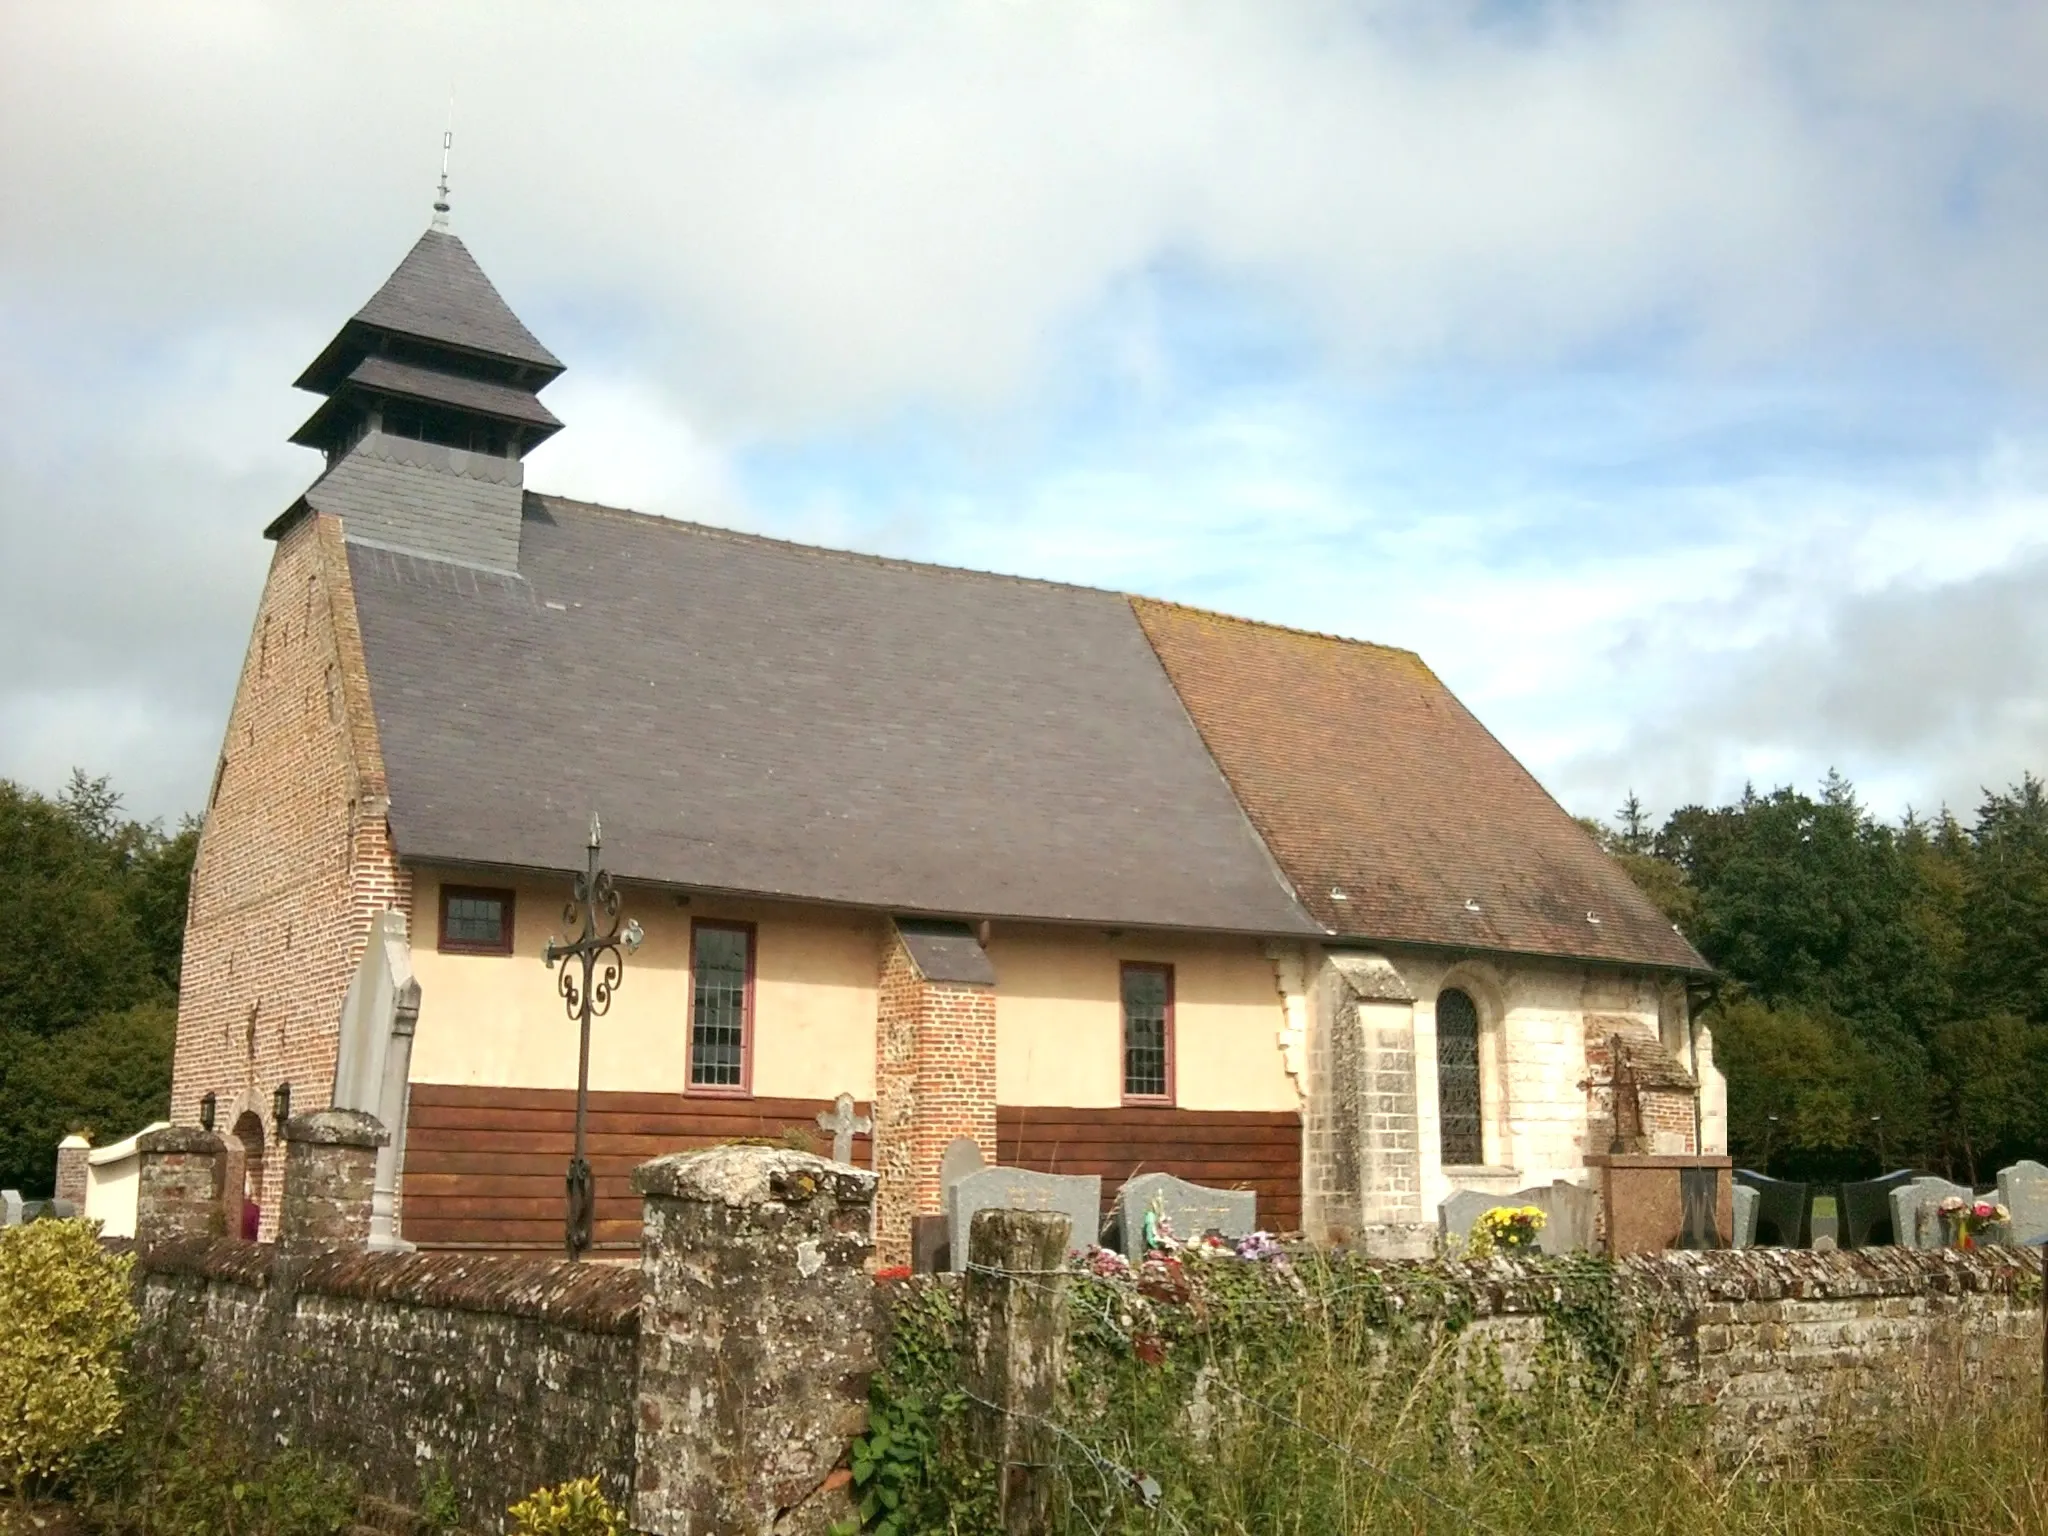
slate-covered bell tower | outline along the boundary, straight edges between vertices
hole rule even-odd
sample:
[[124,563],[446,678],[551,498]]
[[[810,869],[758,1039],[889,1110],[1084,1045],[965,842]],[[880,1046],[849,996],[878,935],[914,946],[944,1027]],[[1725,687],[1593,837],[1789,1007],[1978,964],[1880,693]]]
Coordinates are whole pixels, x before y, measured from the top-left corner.
[[350,540],[486,569],[516,571],[524,455],[563,425],[537,396],[565,366],[520,322],[447,222],[445,189],[430,227],[376,293],[346,323],[295,383],[326,398],[290,440],[323,451],[327,471],[267,532],[273,538],[308,509],[342,517]]

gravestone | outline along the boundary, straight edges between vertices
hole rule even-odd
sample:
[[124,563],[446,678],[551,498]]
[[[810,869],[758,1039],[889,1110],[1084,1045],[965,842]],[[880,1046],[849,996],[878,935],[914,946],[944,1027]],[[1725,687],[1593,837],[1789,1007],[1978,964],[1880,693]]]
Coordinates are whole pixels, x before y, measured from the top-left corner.
[[1166,1173],[1148,1173],[1124,1183],[1115,1199],[1123,1253],[1134,1262],[1144,1257],[1144,1217],[1148,1211],[1156,1211],[1177,1239],[1186,1241],[1198,1238],[1213,1229],[1232,1241],[1256,1230],[1256,1197],[1253,1191],[1220,1190],[1201,1186]]
[[832,1162],[852,1166],[852,1145],[855,1135],[871,1133],[873,1126],[871,1117],[856,1115],[856,1102],[852,1093],[842,1092],[836,1097],[832,1110],[818,1113],[815,1118],[820,1128],[832,1133]]
[[1843,1248],[1852,1249],[1893,1244],[1903,1241],[1894,1227],[1891,1193],[1925,1175],[1911,1169],[1895,1171],[1873,1180],[1845,1182],[1841,1187],[1838,1200],[1840,1241]]
[[1556,1180],[1546,1189],[1525,1190],[1513,1198],[1515,1204],[1537,1204],[1546,1211],[1546,1224],[1539,1236],[1538,1247],[1545,1254],[1559,1255],[1591,1251],[1595,1243],[1600,1197],[1596,1190],[1563,1180]]
[[1454,1190],[1439,1206],[1439,1233],[1446,1246],[1456,1251],[1463,1250],[1478,1219],[1487,1211],[1510,1203],[1507,1197],[1468,1189]]
[[1746,1184],[1737,1183],[1732,1190],[1734,1231],[1732,1237],[1732,1247],[1747,1248],[1754,1245],[1759,1199],[1758,1191]]
[[1695,1251],[1717,1250],[1728,1246],[1728,1236],[1720,1231],[1718,1218],[1720,1169],[1716,1167],[1688,1167],[1680,1169],[1681,1225],[1678,1243],[1680,1249]]
[[1099,1227],[1101,1216],[1101,1181],[1099,1176],[1056,1175],[999,1166],[980,1169],[957,1180],[946,1192],[951,1267],[956,1273],[967,1270],[969,1232],[975,1211],[993,1208],[1060,1212],[1069,1218],[1073,1242],[1084,1244]]
[[1838,1198],[1829,1196],[1814,1196],[1810,1203],[1809,1226],[1809,1245],[1819,1251],[1833,1251],[1839,1247],[1840,1221]]
[[1746,1185],[1756,1191],[1758,1198],[1752,1245],[1797,1248],[1808,1247],[1809,1187],[1803,1182],[1777,1180],[1745,1168],[1734,1173],[1737,1186]]
[[1470,1190],[1457,1190],[1439,1206],[1439,1231],[1445,1247],[1454,1251],[1463,1251],[1475,1222],[1489,1209],[1535,1206],[1544,1212],[1546,1222],[1538,1236],[1537,1248],[1548,1255],[1589,1251],[1593,1247],[1600,1197],[1595,1191],[1560,1179],[1548,1186],[1529,1187],[1505,1196]]
[[1945,1246],[1945,1235],[1938,1209],[1940,1202],[1948,1197],[1974,1198],[1972,1189],[1937,1177],[1919,1177],[1892,1191],[1893,1225],[1898,1245],[1926,1249],[1937,1249]]
[[2048,1168],[2034,1161],[2022,1161],[2000,1171],[1998,1178],[1998,1199],[2010,1212],[2011,1242],[2023,1246],[2032,1246],[2048,1240]]
[[940,1174],[942,1195],[961,1179],[983,1167],[984,1163],[978,1143],[970,1137],[956,1137],[949,1143],[942,1157]]
[[24,1217],[24,1201],[19,1192],[14,1190],[0,1191],[0,1227],[9,1227],[22,1224]]

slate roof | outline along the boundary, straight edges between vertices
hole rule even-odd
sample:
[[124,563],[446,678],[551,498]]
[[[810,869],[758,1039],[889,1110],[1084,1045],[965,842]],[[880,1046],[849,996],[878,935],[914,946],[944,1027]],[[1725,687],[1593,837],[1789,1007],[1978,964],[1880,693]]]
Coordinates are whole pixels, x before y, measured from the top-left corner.
[[[525,439],[528,448],[558,431],[563,423],[531,392],[516,386],[456,375],[372,354],[356,363],[343,383],[361,391],[435,403],[463,411],[540,429]],[[362,404],[360,395],[343,387],[323,402],[289,440],[305,446],[322,447],[333,441],[342,420],[353,421]]]
[[[343,513],[399,852],[412,861],[555,870],[577,867],[591,810],[603,813],[608,863],[621,878],[868,907],[900,916],[1043,919],[1534,953],[1690,971],[1706,964],[1619,869],[1413,654],[1088,589],[852,555],[526,494],[515,564],[368,547],[362,514]],[[948,969],[974,944],[968,930],[918,933],[931,964]],[[386,485],[364,503],[387,520],[407,493]]]
[[1129,610],[1115,594],[843,554],[528,495],[515,578],[352,543],[349,555],[400,854],[408,859],[549,869],[578,866],[590,811],[602,811],[608,864],[619,877],[934,915],[1047,919],[1274,934],[1318,934],[1235,801]]
[[1138,598],[1132,607],[1213,756],[1309,910],[1333,931],[1383,940],[1599,959],[1705,971],[1708,965],[1621,869],[1412,652],[1267,625]]
[[523,494],[523,466],[501,458],[372,432],[341,458],[266,532],[274,537],[305,508],[342,518],[347,538],[505,573],[518,571]]
[[364,349],[363,332],[391,332],[532,368],[544,375],[535,386],[563,372],[563,365],[518,319],[458,237],[447,231],[429,228],[391,275],[297,381],[299,387],[327,393]]

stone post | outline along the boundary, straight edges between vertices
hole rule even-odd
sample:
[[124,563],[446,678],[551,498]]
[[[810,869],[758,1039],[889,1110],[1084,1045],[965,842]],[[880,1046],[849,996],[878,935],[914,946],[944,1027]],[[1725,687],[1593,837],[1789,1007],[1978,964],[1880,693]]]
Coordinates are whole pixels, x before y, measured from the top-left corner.
[[370,1233],[377,1150],[389,1142],[389,1134],[374,1116],[355,1110],[327,1109],[291,1117],[284,1129],[286,1157],[278,1240],[289,1249],[314,1249],[365,1245]]
[[974,1214],[969,1241],[970,1264],[964,1285],[965,1375],[980,1450],[998,1466],[1000,1519],[1003,1531],[1019,1536],[1046,1530],[1051,1522],[1056,1437],[1051,1428],[1065,1366],[1064,1261],[1071,1235],[1070,1219],[1057,1213],[987,1208]]
[[866,1385],[878,1362],[876,1289],[867,1267],[872,1253],[876,1175],[801,1152],[766,1147],[724,1146],[659,1158],[634,1170],[633,1187],[643,1198],[634,1528],[658,1536],[701,1536],[712,1532],[827,1529],[852,1506],[834,1473],[866,1421]]
[[177,1237],[220,1237],[223,1230],[221,1183],[223,1169],[222,1144],[215,1135],[196,1126],[173,1125],[142,1134],[136,1143],[139,1156],[136,1227],[136,1243],[145,1248]]
[[88,1183],[88,1162],[90,1143],[84,1135],[73,1134],[64,1138],[58,1146],[53,1194],[56,1200],[69,1202],[80,1216],[84,1214]]

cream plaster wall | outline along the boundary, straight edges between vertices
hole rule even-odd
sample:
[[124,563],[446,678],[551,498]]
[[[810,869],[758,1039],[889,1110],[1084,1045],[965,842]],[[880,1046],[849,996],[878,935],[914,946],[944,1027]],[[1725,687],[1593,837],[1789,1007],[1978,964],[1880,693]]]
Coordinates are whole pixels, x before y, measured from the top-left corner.
[[1301,1101],[1282,1038],[1288,1018],[1272,960],[1258,940],[1223,937],[1164,937],[1127,933],[1115,939],[1096,929],[1060,929],[997,924],[987,946],[997,974],[997,1096],[1000,1104],[1058,1107],[1115,1107],[1122,1101],[1120,965],[1127,961],[1171,964],[1174,968],[1175,1102],[1181,1108],[1208,1110],[1297,1110]]
[[[829,1099],[843,1091],[873,1099],[880,921],[864,914],[692,896],[686,906],[664,891],[627,889],[622,913],[641,922],[647,941],[628,961],[609,1013],[592,1028],[591,1086],[601,1090],[681,1092],[687,1089],[687,1043],[690,1014],[689,935],[693,917],[757,924],[752,1089],[757,1096]],[[488,956],[441,953],[437,947],[441,884],[496,885],[494,880],[422,870],[415,874],[414,970],[423,993],[410,1074],[415,1081],[496,1086],[572,1088],[577,1078],[577,1033],[539,953],[550,935],[568,936],[561,923],[566,882],[515,882],[514,955]]]

